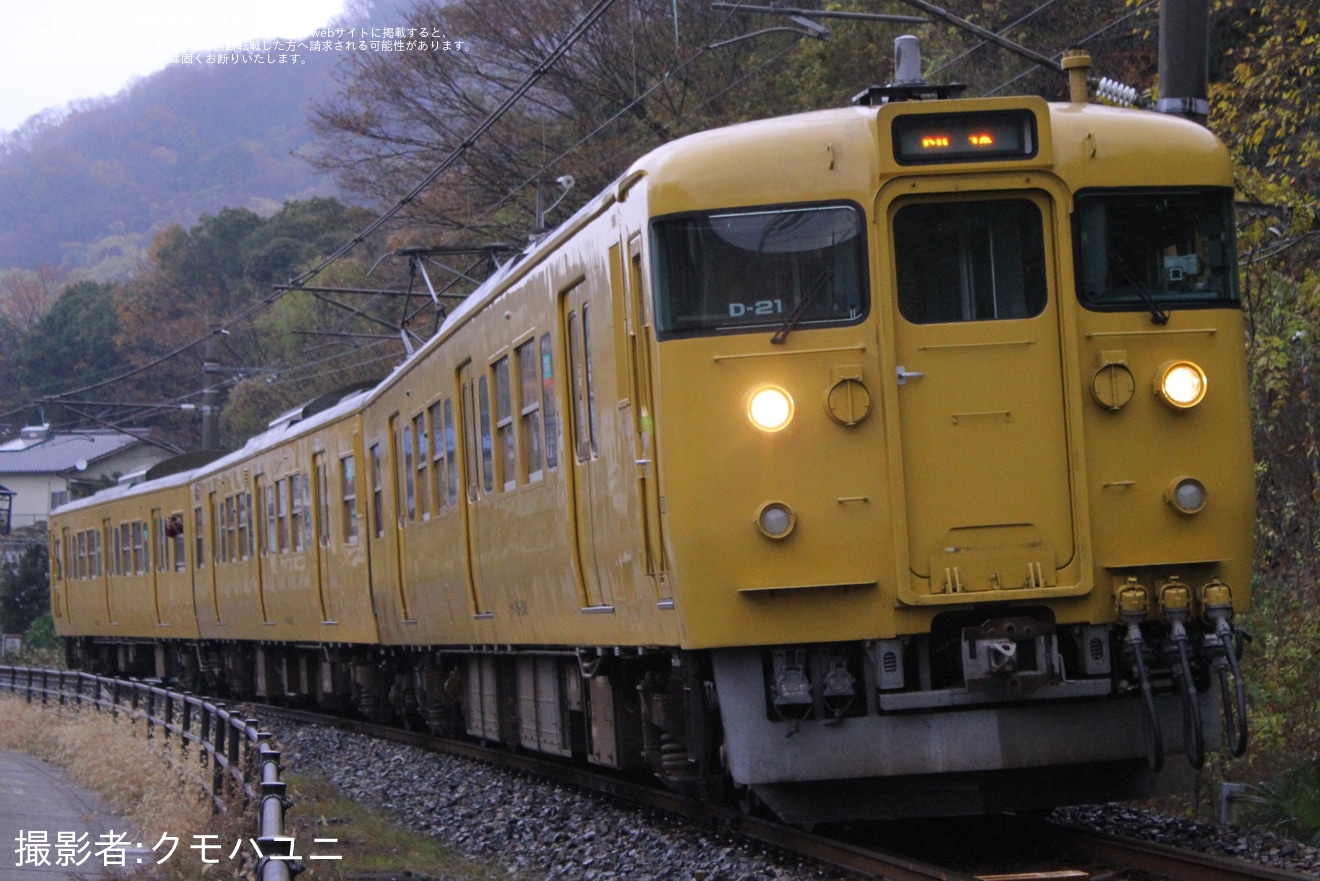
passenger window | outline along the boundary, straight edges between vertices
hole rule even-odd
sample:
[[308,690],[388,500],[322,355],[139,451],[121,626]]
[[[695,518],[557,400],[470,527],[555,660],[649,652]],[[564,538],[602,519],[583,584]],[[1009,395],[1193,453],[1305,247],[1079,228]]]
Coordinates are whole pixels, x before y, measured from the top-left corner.
[[547,469],[554,470],[557,466],[559,443],[559,429],[555,401],[553,358],[550,333],[546,333],[541,337],[540,344],[542,401],[544,410],[545,448],[545,461]]
[[384,537],[382,465],[380,445],[376,444],[370,447],[372,483],[372,509],[373,522],[376,538]]
[[456,443],[452,403],[451,399],[446,399],[444,403],[444,427],[446,467],[448,490],[448,503],[452,507],[457,505],[458,487]]
[[428,464],[429,460],[428,451],[428,437],[425,414],[419,413],[413,417],[414,436],[416,440],[416,467],[415,475],[416,509],[424,520],[430,509],[427,504]]
[[330,542],[330,532],[329,513],[330,507],[328,483],[328,466],[325,461],[325,453],[316,453],[314,457],[314,468],[316,476],[315,508],[317,525],[316,532],[318,541],[321,546],[328,546]]
[[893,222],[898,305],[903,318],[915,324],[926,324],[1032,318],[1044,310],[1047,294],[1043,224],[1040,209],[1027,198],[909,204],[898,209]]
[[534,482],[542,479],[542,469],[540,412],[541,393],[538,381],[538,364],[534,341],[530,340],[516,349],[519,374],[520,395],[519,395],[522,455],[527,469],[527,480]]
[[431,461],[431,469],[430,488],[434,514],[439,515],[447,510],[447,481],[444,440],[443,441],[444,426],[441,402],[437,401],[428,408],[427,415],[429,442],[429,449],[426,453]]
[[513,431],[512,396],[509,360],[507,356],[494,363],[496,416],[496,436],[500,466],[500,474],[503,490],[508,491],[516,487],[516,466]]
[[487,493],[492,492],[494,484],[494,466],[490,417],[491,413],[490,404],[489,386],[487,376],[483,373],[478,379],[478,392],[479,424],[484,488]]
[[[195,558],[196,569],[204,569],[205,563],[205,540],[203,510],[200,506],[195,506],[194,512]],[[116,550],[118,551],[119,540],[116,536]]]
[[354,455],[348,455],[341,458],[342,505],[344,528],[345,543],[356,543],[358,534],[357,523],[356,481]]
[[267,537],[264,552],[268,554],[279,552],[277,525],[277,513],[276,492],[280,483],[276,481],[274,485],[266,485],[266,499]]
[[413,441],[411,425],[405,424],[402,430],[403,464],[403,490],[405,498],[407,517],[410,522],[416,521],[416,507]]
[[167,524],[166,534],[172,538],[174,563],[174,570],[179,573],[186,569],[186,551],[183,512],[173,512]]

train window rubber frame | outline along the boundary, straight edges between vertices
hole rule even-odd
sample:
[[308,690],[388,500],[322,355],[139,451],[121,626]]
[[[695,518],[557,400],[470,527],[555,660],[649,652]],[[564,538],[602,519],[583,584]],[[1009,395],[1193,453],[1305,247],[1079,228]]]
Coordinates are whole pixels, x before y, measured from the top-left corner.
[[1207,186],[1203,187],[1149,187],[1086,189],[1075,194],[1072,225],[1076,295],[1083,308],[1096,312],[1149,312],[1156,323],[1167,321],[1168,310],[1242,308],[1238,288],[1232,188]]
[[[865,210],[856,201],[836,201],[729,207],[654,217],[650,223],[653,292],[657,340],[750,333],[776,333],[787,326],[796,331],[861,324],[871,309],[868,220]],[[770,258],[758,263],[752,256]]]

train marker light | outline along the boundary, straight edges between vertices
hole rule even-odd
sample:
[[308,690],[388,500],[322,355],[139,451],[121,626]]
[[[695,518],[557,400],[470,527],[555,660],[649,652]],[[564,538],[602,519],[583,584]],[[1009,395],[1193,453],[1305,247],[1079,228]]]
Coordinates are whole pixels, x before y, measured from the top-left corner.
[[776,541],[786,538],[795,528],[796,518],[791,509],[785,503],[773,501],[764,504],[758,509],[755,521],[758,528],[766,537]]
[[1165,495],[1166,501],[1182,514],[1189,515],[1197,513],[1204,508],[1206,502],[1207,494],[1205,487],[1200,481],[1193,478],[1179,478],[1171,484]]
[[791,396],[784,390],[776,387],[765,387],[752,394],[748,406],[748,416],[755,427],[766,432],[777,432],[786,427],[793,417],[794,405]]
[[1207,378],[1205,372],[1195,363],[1188,361],[1170,361],[1161,366],[1156,379],[1155,388],[1157,395],[1169,405],[1177,409],[1189,409],[1197,405],[1204,399],[1207,389]]

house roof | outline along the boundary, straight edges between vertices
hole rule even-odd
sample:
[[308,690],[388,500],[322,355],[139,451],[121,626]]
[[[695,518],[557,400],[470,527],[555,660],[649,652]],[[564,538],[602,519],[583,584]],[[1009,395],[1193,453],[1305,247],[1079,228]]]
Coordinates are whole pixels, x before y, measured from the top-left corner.
[[141,442],[137,437],[121,432],[109,430],[84,430],[72,432],[51,432],[42,440],[22,439],[0,444],[0,474],[64,473],[85,470],[101,459]]

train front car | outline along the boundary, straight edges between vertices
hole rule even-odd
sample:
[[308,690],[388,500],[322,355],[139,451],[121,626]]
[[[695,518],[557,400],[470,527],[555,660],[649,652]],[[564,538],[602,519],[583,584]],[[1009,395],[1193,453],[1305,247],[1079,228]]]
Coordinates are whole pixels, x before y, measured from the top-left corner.
[[1240,311],[1235,290],[1231,173],[1225,148],[1200,126],[1152,113],[1017,99],[898,101],[751,124],[688,138],[644,159],[654,306],[656,430],[666,545],[684,649],[707,651],[724,734],[723,759],[735,784],[790,821],[977,813],[1140,795],[1151,790],[1167,752],[1193,761],[1224,742],[1240,751],[1245,737],[1232,617],[1246,605],[1254,496]]

